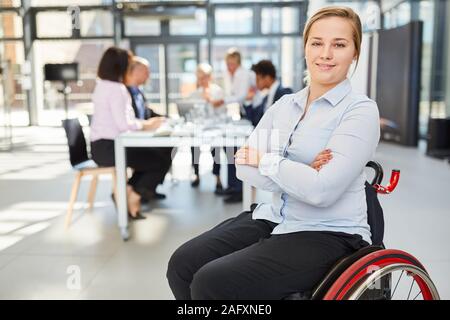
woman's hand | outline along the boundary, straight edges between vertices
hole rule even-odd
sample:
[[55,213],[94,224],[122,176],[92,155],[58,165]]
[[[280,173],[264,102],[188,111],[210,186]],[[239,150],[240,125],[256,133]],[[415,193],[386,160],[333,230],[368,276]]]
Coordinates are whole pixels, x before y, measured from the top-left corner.
[[262,156],[256,149],[250,148],[248,146],[244,146],[237,151],[235,155],[235,163],[241,165],[247,165],[255,167],[258,167]]
[[143,121],[143,130],[154,130],[158,129],[165,120],[167,118],[163,117],[154,117]]
[[319,153],[310,165],[312,168],[318,171],[320,171],[324,165],[328,163],[332,158],[331,150],[329,149],[325,149]]
[[209,101],[212,105],[214,108],[217,108],[223,105],[224,104],[224,100],[222,99],[218,100],[211,100]]
[[[255,167],[258,167],[262,156],[256,149],[250,148],[248,146],[244,146],[237,151],[235,155],[235,163],[241,165],[247,165]],[[310,165],[314,170],[320,171],[324,165],[326,165],[333,157],[330,149],[325,149],[319,153]]]
[[256,94],[256,88],[254,87],[250,87],[247,94],[246,99],[246,100],[250,100],[249,101],[253,99]]

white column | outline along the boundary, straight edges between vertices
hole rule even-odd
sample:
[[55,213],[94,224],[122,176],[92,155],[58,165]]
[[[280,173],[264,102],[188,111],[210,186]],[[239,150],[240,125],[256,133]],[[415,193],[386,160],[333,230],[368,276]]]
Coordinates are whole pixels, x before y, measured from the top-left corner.
[[[445,93],[446,115],[446,117],[450,117],[450,62],[448,58],[446,61],[446,74],[445,78],[446,80]],[[444,46],[445,50],[445,53],[444,57],[449,57],[450,51],[450,20],[448,19],[450,16],[450,5],[448,2],[446,5],[446,15],[447,19],[445,21],[446,24],[444,40],[445,42]]]
[[[294,61],[295,56],[294,52],[295,50],[295,41],[297,40],[287,37],[283,37],[285,38],[281,38],[281,49],[280,53],[281,57],[280,62],[281,60],[279,75],[282,81],[282,85],[285,87],[289,87],[295,89],[294,86],[295,72],[297,71],[295,67],[299,61]],[[283,32],[289,32],[293,24],[298,22],[293,16],[295,13],[289,8],[283,8],[281,14],[282,21],[281,30]]]
[[39,118],[42,113],[44,109],[44,85],[43,66],[40,58],[42,53],[39,49],[39,43],[34,42],[29,56],[29,60],[31,65],[32,72],[31,73],[31,82],[32,86],[31,95],[31,117],[34,125],[40,122]]

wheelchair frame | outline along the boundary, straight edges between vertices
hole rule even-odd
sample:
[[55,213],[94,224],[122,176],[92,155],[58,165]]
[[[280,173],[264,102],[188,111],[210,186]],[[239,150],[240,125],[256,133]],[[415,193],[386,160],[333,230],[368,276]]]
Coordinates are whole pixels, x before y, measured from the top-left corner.
[[[420,290],[416,297],[421,293],[424,300],[439,300],[440,298],[436,288],[425,268],[414,256],[401,250],[385,249],[382,241],[384,230],[384,224],[383,213],[380,206],[380,211],[368,213],[368,216],[372,215],[371,219],[373,223],[375,214],[378,221],[378,238],[380,243],[363,248],[353,254],[338,261],[312,293],[295,293],[285,299],[292,300],[301,300],[305,299],[320,300],[355,300],[359,299],[378,300],[391,300],[397,288],[398,282],[392,293],[392,276],[393,272],[401,271],[400,280],[404,272],[413,279],[408,296],[408,300],[415,280]],[[366,166],[375,170],[375,176],[370,185],[366,184],[366,188],[373,187],[378,194],[389,194],[394,190],[398,183],[400,175],[400,170],[392,170],[390,182],[387,186],[381,186],[383,175],[383,170],[380,164],[374,161],[369,161]]]

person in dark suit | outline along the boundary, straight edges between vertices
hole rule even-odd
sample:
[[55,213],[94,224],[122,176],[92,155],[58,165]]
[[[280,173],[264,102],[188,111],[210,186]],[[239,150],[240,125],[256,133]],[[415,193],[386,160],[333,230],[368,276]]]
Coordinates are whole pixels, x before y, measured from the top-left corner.
[[132,106],[134,110],[135,114],[138,119],[148,119],[154,117],[160,117],[163,116],[155,112],[151,109],[147,107],[147,102],[144,93],[140,90],[140,86],[144,85],[150,77],[150,66],[149,62],[145,59],[137,56],[133,56],[131,60],[129,69],[127,74],[126,81],[126,85],[129,92],[132,98]]
[[246,118],[252,122],[252,125],[256,127],[266,110],[284,95],[292,93],[292,89],[283,87],[276,77],[276,69],[272,62],[268,60],[261,60],[250,69],[256,73],[256,89],[261,92],[267,91],[266,95],[256,104],[253,102],[257,92],[253,89],[250,89],[246,101],[253,100],[252,102],[244,104],[244,108],[246,113]]
[[[256,127],[256,126],[262,117],[264,113],[268,108],[285,94],[293,93],[290,88],[283,88],[280,83],[276,78],[276,69],[270,60],[262,60],[251,67],[256,76],[256,88],[261,94],[257,97],[261,97],[264,92],[266,95],[256,103],[256,95],[257,91],[254,88],[250,87],[246,99],[247,103],[244,103],[245,117],[246,118],[251,121],[252,125]],[[240,188],[238,192],[228,192],[229,197],[225,199],[225,203],[234,203],[242,201],[242,193]],[[239,181],[241,187],[241,183],[237,178],[235,174],[235,169],[233,164],[233,173],[230,177],[234,180]],[[235,181],[234,185],[238,185]]]
[[[139,87],[146,83],[150,76],[150,66],[148,61],[142,57],[133,56],[132,60],[131,60],[125,83],[128,91],[132,99],[132,105],[136,118],[144,120],[147,120],[151,118],[162,117],[161,115],[148,108],[145,96]],[[154,162],[150,164],[154,169],[154,178],[150,188],[147,190],[146,194],[142,196],[142,200],[145,202],[152,199],[163,199],[167,196],[156,192],[157,185],[163,183],[166,174],[170,168],[172,161],[172,148],[154,147],[156,148],[148,148],[148,152],[153,153]]]

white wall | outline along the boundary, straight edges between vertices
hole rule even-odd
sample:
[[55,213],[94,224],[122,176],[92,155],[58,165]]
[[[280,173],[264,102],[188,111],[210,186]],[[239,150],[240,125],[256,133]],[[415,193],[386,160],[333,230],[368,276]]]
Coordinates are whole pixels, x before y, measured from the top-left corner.
[[369,34],[364,34],[363,36],[359,61],[356,70],[354,68],[354,64],[350,70],[349,75],[352,85],[354,91],[365,94],[369,96],[369,92],[367,90],[369,70]]

